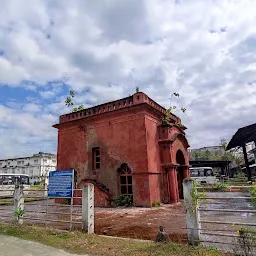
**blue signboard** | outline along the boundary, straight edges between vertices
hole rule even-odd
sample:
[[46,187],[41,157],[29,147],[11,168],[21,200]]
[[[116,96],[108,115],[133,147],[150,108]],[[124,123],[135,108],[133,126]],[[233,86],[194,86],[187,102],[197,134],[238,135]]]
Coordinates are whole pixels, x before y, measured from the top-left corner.
[[63,197],[66,198],[70,198],[72,197],[73,179],[73,173],[74,173],[73,169],[69,169],[71,170],[58,170],[49,172],[49,178],[48,193],[48,197],[52,197],[59,198]]

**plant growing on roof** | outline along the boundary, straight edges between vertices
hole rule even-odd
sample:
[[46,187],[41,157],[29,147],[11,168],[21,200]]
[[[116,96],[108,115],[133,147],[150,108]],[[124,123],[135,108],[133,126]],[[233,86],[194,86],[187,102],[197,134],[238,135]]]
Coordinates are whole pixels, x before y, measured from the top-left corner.
[[[69,107],[73,107],[74,105],[73,99],[75,98],[75,94],[73,90],[70,90],[69,95],[70,96],[67,96],[65,101],[65,105]],[[85,106],[81,105],[77,107],[74,107],[72,110],[72,112],[76,112],[84,109],[84,107]]]
[[[172,98],[175,97],[180,97],[180,94],[176,92],[174,92],[169,99],[170,101],[170,107],[166,110],[166,114],[164,118],[162,120],[162,124],[164,125],[168,124],[171,120],[171,118],[173,111],[177,109],[177,106],[176,105],[172,105]],[[181,124],[183,123],[176,121],[178,122],[175,122],[176,125],[180,127],[184,126]],[[182,107],[179,109],[184,113],[186,112],[186,108]]]

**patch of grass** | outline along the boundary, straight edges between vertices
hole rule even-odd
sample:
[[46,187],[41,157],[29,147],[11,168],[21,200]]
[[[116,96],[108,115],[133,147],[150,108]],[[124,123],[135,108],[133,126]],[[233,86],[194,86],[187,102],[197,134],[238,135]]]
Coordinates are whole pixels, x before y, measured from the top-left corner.
[[0,205],[12,204],[13,203],[13,199],[0,199]]
[[[4,205],[13,204],[13,199],[0,199],[0,205]],[[26,202],[30,202],[44,200],[42,197],[42,199],[38,198],[25,198],[24,201]]]
[[118,239],[117,238],[103,237],[95,235],[89,235],[78,231],[70,232],[66,232],[54,229],[38,227],[39,226],[33,226],[5,224],[0,224],[0,233],[17,237],[28,240],[36,241],[43,244],[63,249],[69,252],[79,254],[91,253],[110,256],[111,255],[121,256],[125,255],[134,256],[163,256],[167,255],[176,256],[194,256],[198,255],[205,256],[219,256],[224,254],[214,250],[209,250],[199,247],[195,248],[185,245],[172,243],[164,244],[157,244],[152,242]]
[[31,185],[29,189],[34,190],[43,190],[44,189],[43,185]]

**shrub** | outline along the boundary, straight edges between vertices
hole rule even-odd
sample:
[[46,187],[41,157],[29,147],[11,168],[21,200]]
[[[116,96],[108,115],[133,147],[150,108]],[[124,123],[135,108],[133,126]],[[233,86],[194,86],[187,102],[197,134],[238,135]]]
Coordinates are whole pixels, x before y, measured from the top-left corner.
[[215,185],[215,189],[221,190],[223,187],[221,183],[216,183]]
[[255,230],[242,227],[236,232],[238,236],[236,239],[236,245],[234,249],[234,253],[238,256],[243,255],[249,256],[250,255],[255,255],[256,251],[255,249],[256,243],[256,232]]
[[131,206],[133,205],[133,201],[132,196],[128,196],[122,195],[113,200],[114,207],[120,206],[124,206],[126,207]]
[[152,204],[152,207],[159,207],[161,204],[162,203],[158,201],[154,201]]
[[244,172],[240,171],[239,172],[235,174],[233,179],[231,179],[235,182],[246,182],[247,178]]

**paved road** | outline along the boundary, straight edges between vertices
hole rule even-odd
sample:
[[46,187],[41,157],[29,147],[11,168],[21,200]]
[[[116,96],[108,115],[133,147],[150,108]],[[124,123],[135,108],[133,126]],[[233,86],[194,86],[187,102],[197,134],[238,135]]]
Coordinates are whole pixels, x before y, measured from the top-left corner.
[[[39,256],[37,255],[44,256],[75,256],[74,254],[70,254],[62,250],[43,245],[35,242],[23,240],[14,237],[8,236],[0,235],[0,255],[7,256]],[[83,255],[85,256],[89,256],[88,253],[87,255]]]

